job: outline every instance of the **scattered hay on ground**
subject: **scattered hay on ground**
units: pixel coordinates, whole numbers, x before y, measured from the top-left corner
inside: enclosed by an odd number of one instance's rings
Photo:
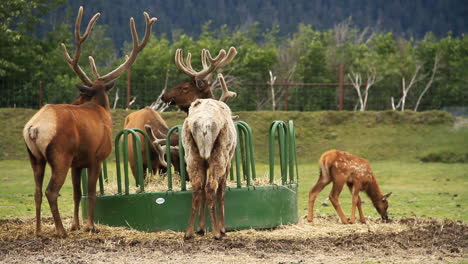
[[[189,241],[183,241],[183,233],[168,231],[148,233],[117,227],[98,226],[100,232],[96,234],[79,231],[69,232],[67,239],[58,239],[53,236],[54,228],[51,218],[44,219],[43,234],[40,238],[34,235],[34,219],[20,219],[0,220],[0,262],[9,263],[136,263],[152,263],[156,262],[173,263],[304,263],[335,263],[339,262],[360,263],[364,261],[377,262],[433,263],[438,262],[459,262],[467,260],[468,236],[467,225],[460,221],[413,218],[401,219],[388,223],[383,223],[379,220],[369,219],[368,224],[340,225],[336,216],[318,217],[312,225],[301,218],[299,224],[282,226],[271,230],[246,230],[231,232],[221,241],[215,241],[208,235]],[[67,218],[63,221],[68,227],[71,223],[71,219]]]

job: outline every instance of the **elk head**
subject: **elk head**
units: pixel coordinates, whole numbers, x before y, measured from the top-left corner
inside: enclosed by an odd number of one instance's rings
[[[166,153],[166,135],[159,131],[158,130],[159,138],[156,135],[150,125],[145,125],[146,132],[149,137],[152,150],[155,153],[157,153],[158,159],[163,168],[160,168],[164,170],[168,167],[165,159]],[[180,172],[179,150],[178,146],[174,146],[170,145],[171,158],[171,162],[175,168],[176,171]]]
[[[162,95],[162,101],[168,104],[174,104],[187,113],[191,103],[197,99],[213,98],[214,96],[211,87],[211,76],[214,71],[227,65],[236,56],[237,52],[235,48],[231,47],[227,53],[222,49],[214,59],[208,50],[203,49],[201,55],[201,60],[203,68],[201,71],[197,72],[191,67],[191,53],[188,53],[185,63],[183,60],[183,53],[182,49],[177,49],[175,56],[175,63],[179,69],[191,78],[191,80],[167,91]]]
[[[381,199],[375,205],[375,207],[378,212],[381,216],[382,220],[387,221],[389,220],[387,212],[388,206],[388,198],[391,196],[392,192],[389,193],[384,195],[383,195]]]
[[[144,12],[146,23],[145,35],[143,41],[140,43],[138,39],[138,35],[135,27],[135,23],[133,17],[130,20],[130,24],[133,41],[133,48],[130,56],[126,56],[125,62],[111,72],[103,76],[98,73],[93,57],[89,55],[89,62],[91,66],[95,81],[92,81],[77,63],[81,54],[81,45],[86,40],[90,33],[94,24],[99,17],[101,13],[96,13],[89,22],[84,35],[81,35],[80,30],[81,22],[83,14],[83,7],[80,7],[75,24],[76,51],[73,58],[70,56],[64,43],[61,44],[61,49],[66,60],[71,69],[76,73],[83,83],[76,85],[80,92],[80,96],[74,100],[73,104],[77,105],[89,102],[94,102],[102,106],[107,109],[109,109],[109,101],[107,92],[113,88],[116,79],[134,63],[139,53],[146,45],[150,37],[152,25],[157,19],[149,17],[148,13]]]

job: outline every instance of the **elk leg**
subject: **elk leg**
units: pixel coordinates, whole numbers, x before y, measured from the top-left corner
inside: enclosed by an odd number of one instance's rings
[[[331,182],[331,180],[327,178],[324,178],[321,174],[316,184],[311,189],[309,193],[309,204],[307,220],[308,222],[312,222],[313,220],[313,216],[314,204],[316,199],[318,195],[323,189],[323,188]]]
[[[333,186],[329,196],[329,198],[331,202],[338,214],[343,224],[348,224],[348,221],[344,214],[340,204],[339,201],[339,196],[343,188],[344,184],[344,183],[336,181],[333,184]]]
[[[205,214],[206,200],[205,192],[203,191],[202,190],[200,194],[199,209],[199,221],[197,234],[199,235],[203,235],[205,234],[206,218]],[[203,186],[205,185],[204,183]]]
[[[194,223],[196,214],[200,210],[204,216],[204,211],[200,208],[205,206],[203,201],[204,193],[204,183],[206,176],[206,168],[203,161],[198,157],[199,160],[192,163],[197,165],[196,166],[190,167],[188,163],[187,170],[194,176],[191,177],[192,191],[192,207],[188,226],[185,233],[184,238],[186,240],[193,238],[194,234]],[[197,158],[194,154],[191,158]]]
[[[359,198],[360,185],[355,183],[354,184],[350,183],[349,182],[348,186],[350,190],[352,197],[352,202],[351,215],[349,221],[350,224],[354,224],[356,221],[355,212],[356,214],[356,208],[357,206],[360,207],[360,196]]]
[[[357,205],[359,213],[360,218],[360,222],[364,224],[366,223],[366,220],[363,213],[362,208],[362,204],[360,196],[358,194],[358,200]]]
[[[30,161],[31,166],[33,170],[35,183],[35,192],[34,199],[35,197],[36,217],[36,235],[39,235],[41,232],[41,213],[42,195],[43,197],[42,190],[43,182],[46,163],[45,161],[46,160],[41,158],[39,159],[32,155],[32,153],[28,150]]]
[[[202,185],[195,182],[192,182],[192,208],[189,220],[189,223],[185,233],[184,238],[186,240],[190,239],[194,237],[194,229],[193,231],[195,217],[199,209],[202,196],[204,191]]]
[[[71,228],[72,232],[74,230],[78,230],[80,229],[79,216],[79,207],[82,196],[81,184],[80,179],[81,181],[81,174],[82,168],[72,168],[71,174],[72,176],[73,193],[74,201],[74,209],[73,220]]]
[[[65,162],[59,159],[61,161],[51,164],[52,170],[52,175],[45,193],[48,200],[52,215],[54,220],[56,231],[56,235],[62,238],[66,237],[66,233],[62,223],[58,207],[57,200],[59,196],[59,192],[64,183],[71,161]]]
[[[86,225],[84,227],[84,231],[97,233],[98,229],[94,226],[94,210],[96,198],[96,184],[100,174],[101,170],[101,166],[102,162],[97,162],[99,163],[91,164],[88,168],[88,195],[87,193],[88,201],[88,216]]]
[[[210,171],[210,175],[211,174],[208,178],[205,188],[205,194],[208,208],[211,220],[212,226],[212,233],[214,238],[218,240],[221,239],[221,236],[219,228],[219,224],[217,220],[215,209],[216,190],[218,189],[218,183],[216,179],[213,179],[213,172]]]
[[[218,226],[221,234],[223,237],[226,233],[224,218],[224,214],[225,212],[224,208],[225,190],[226,182],[226,178],[229,172],[229,168],[220,182],[216,193],[217,203],[218,211],[217,209],[218,216],[217,218],[218,222]]]

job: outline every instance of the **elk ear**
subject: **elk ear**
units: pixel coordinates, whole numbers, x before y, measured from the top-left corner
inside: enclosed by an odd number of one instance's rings
[[[113,80],[105,84],[105,91],[107,92],[113,88],[115,86],[116,80]]]
[[[83,84],[76,84],[76,86],[79,90],[82,95],[85,95],[91,97],[95,94],[95,89],[92,87],[87,86]]]
[[[382,201],[385,201],[386,200],[391,196],[392,192],[389,193],[384,195],[382,199]]]

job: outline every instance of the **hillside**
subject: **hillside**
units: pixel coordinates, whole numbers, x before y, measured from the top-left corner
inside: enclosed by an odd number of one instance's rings
[[[212,21],[212,26],[217,28],[225,24],[232,28],[240,27],[244,28],[257,21],[261,29],[269,29],[277,25],[284,36],[297,31],[298,23],[311,24],[318,29],[331,29],[335,25],[351,17],[354,23],[360,28],[370,27],[387,32],[394,32],[398,35],[421,37],[428,32],[433,32],[438,36],[443,36],[450,31],[457,36],[467,32],[467,24],[468,6],[464,0],[453,0],[449,1],[439,0],[390,1],[378,0],[350,0],[346,1],[336,0],[298,0],[294,1],[258,0],[223,1],[215,0],[176,0],[172,1],[152,0],[139,0],[135,1],[117,0],[112,1],[96,0],[91,2],[80,0],[70,0],[49,14],[45,19],[45,23],[38,27],[38,31],[42,35],[61,22],[65,21],[72,25],[76,11],[79,5],[85,6],[87,16],[96,12],[102,12],[101,23],[108,25],[109,35],[116,45],[120,48],[124,40],[128,40],[128,20],[132,15],[138,23],[144,23],[141,14],[144,10],[160,19],[153,29],[157,34],[165,33],[170,39],[180,29],[192,36],[198,36],[201,30],[202,25],[208,21]]]
[[[415,161],[424,157],[436,161],[460,161],[468,162],[468,129],[464,126],[454,126],[454,117],[443,111],[415,112],[408,111],[403,113],[390,111],[378,112],[345,112],[328,111],[324,112],[238,112],[242,120],[246,121],[253,128],[256,159],[261,162],[266,162],[268,149],[266,140],[269,124],[274,120],[294,120],[296,129],[298,161],[304,163],[315,163],[323,151],[334,148],[349,151],[372,160],[404,160]],[[27,154],[22,137],[22,129],[27,120],[37,111],[29,109],[0,109],[0,123],[3,130],[3,135],[0,139],[0,160],[27,160]],[[114,122],[114,135],[123,125],[124,118],[129,112],[122,110],[112,111]],[[185,114],[172,112],[162,114],[170,126],[181,124]]]

